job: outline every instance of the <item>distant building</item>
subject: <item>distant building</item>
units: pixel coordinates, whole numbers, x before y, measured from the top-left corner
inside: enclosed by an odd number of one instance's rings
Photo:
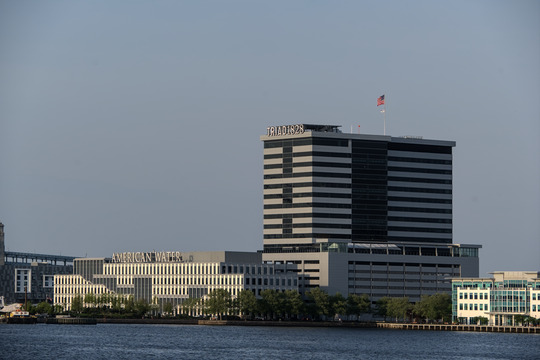
[[[516,315],[529,316],[540,320],[540,272],[515,271],[509,272],[500,271],[492,273],[494,278],[460,278],[452,280],[453,319],[458,322],[468,324],[475,324],[482,317],[488,319],[489,325],[514,325]]]
[[[34,304],[45,301],[52,302],[54,294],[54,275],[72,273],[73,269],[73,261],[74,257],[66,256],[16,252],[6,252],[4,240],[4,225],[0,222],[0,296],[4,296],[4,301],[6,305],[13,303],[23,303],[27,301]]]
[[[264,144],[264,221],[263,260],[270,263],[287,264],[287,271],[295,271],[299,277],[299,290],[304,293],[311,288],[319,287],[331,293],[354,294],[368,294],[373,302],[382,297],[409,297],[411,301],[419,301],[421,296],[442,292],[451,293],[451,277],[478,276],[479,270],[478,253],[480,245],[453,244],[452,215],[452,150],[455,145],[452,141],[426,140],[419,137],[403,137],[342,133],[337,125],[298,125],[271,126],[261,138]]]
[[[161,312],[165,303],[173,305],[175,314],[181,312],[183,303],[190,298],[199,298],[204,301],[209,293],[215,289],[226,289],[234,299],[241,290],[250,290],[258,297],[265,288],[281,291],[298,289],[298,281],[295,274],[281,272],[277,270],[275,265],[262,264],[261,253],[221,251],[215,252],[143,252],[114,254],[112,258],[82,258],[74,260],[74,271],[72,275],[55,275],[55,286],[54,303],[63,306],[69,310],[75,297],[80,295],[83,299],[89,293],[96,295],[109,294],[121,295],[125,298],[132,296],[134,300],[144,299],[149,303],[159,305]]]
[[[5,263],[5,251],[4,232],[4,227],[3,223],[0,222],[0,266],[4,265]]]

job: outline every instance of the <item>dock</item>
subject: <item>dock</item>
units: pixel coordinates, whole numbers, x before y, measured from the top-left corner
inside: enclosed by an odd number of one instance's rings
[[[377,323],[377,328],[395,329],[404,330],[419,330],[442,331],[458,331],[481,332],[491,332],[514,333],[523,333],[540,334],[540,327],[528,326],[504,326],[482,325],[464,325],[442,324],[422,324],[400,323],[381,323]]]

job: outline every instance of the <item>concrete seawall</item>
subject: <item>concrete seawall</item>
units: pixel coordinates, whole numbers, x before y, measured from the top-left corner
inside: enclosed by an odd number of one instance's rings
[[[375,328],[405,330],[453,331],[484,332],[521,333],[540,334],[540,327],[500,326],[495,326],[435,324],[388,323],[386,322],[348,322],[326,321],[252,321],[230,320],[203,320],[171,319],[125,319],[103,318],[96,318],[98,324],[152,324],[175,325],[192,325],[215,326],[263,326],[286,327],[330,327],[353,328]]]
[[[326,321],[249,321],[227,320],[199,320],[197,325],[218,326],[269,326],[292,327],[337,327],[360,328],[376,328],[376,323],[362,322],[340,322],[334,321],[330,322]]]

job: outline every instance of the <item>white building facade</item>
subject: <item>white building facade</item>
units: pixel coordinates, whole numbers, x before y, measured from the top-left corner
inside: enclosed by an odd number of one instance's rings
[[[493,272],[493,278],[460,278],[452,280],[453,316],[454,321],[467,324],[476,324],[480,322],[480,318],[486,319],[490,325],[505,326],[517,325],[516,320],[517,315],[540,319],[540,272],[517,272]]]
[[[241,290],[250,290],[258,297],[265,288],[281,291],[298,289],[298,280],[295,274],[276,271],[275,266],[271,264],[262,264],[261,253],[233,252],[224,251],[220,252],[194,252],[190,253],[172,252],[125,253],[113,254],[113,258],[86,258],[74,259],[74,275],[55,275],[54,303],[61,305],[67,310],[71,309],[73,299],[78,296],[84,297],[88,294],[98,295],[113,294],[125,297],[132,296],[134,300],[145,299],[148,303],[157,304],[162,310],[165,303],[172,303],[175,313],[180,312],[184,301],[188,299],[205,299],[209,293],[215,289],[226,289],[234,299]]]

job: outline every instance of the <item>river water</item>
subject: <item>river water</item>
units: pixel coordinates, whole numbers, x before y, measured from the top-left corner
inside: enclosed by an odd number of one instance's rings
[[[0,325],[0,359],[227,359],[274,359],[386,359],[438,359],[540,359],[540,334],[535,334],[415,331],[380,329],[334,328],[256,327],[173,325],[134,325],[112,324],[84,325],[5,325]]]

